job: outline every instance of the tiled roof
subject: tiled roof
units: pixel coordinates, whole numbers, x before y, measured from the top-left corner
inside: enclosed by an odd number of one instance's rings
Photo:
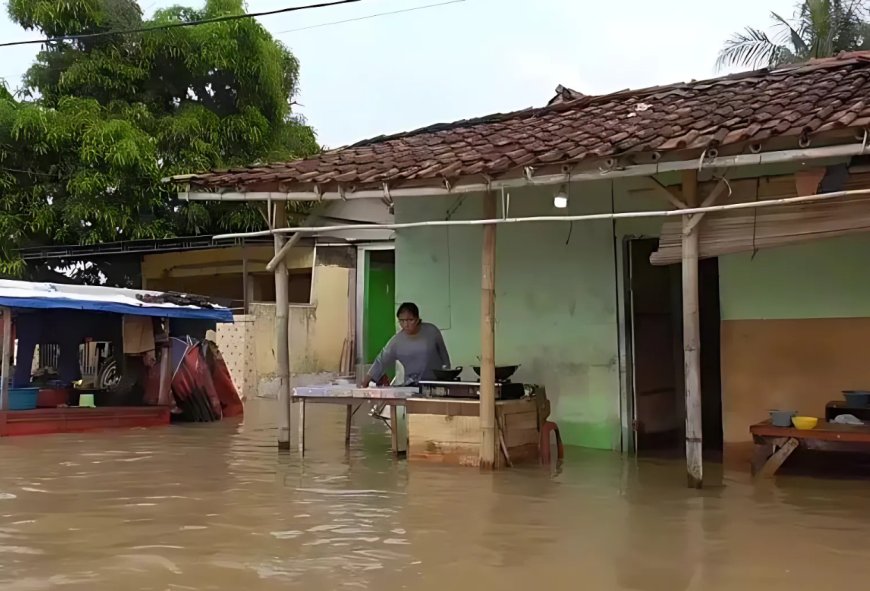
[[[233,187],[278,182],[287,186],[336,185],[376,187],[385,182],[395,185],[482,175],[496,176],[527,166],[539,167],[634,154],[717,148],[738,144],[761,143],[773,137],[806,137],[841,128],[862,128],[870,126],[870,52],[847,54],[774,70],[762,70],[713,79],[589,97],[562,87],[547,107],[435,125],[405,133],[378,137],[303,160],[206,173],[179,179],[204,188]]]

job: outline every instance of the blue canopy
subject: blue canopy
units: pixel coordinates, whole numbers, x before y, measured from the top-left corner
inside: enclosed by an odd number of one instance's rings
[[[36,283],[17,281],[0,280],[0,306],[19,309],[59,309],[82,310],[140,316],[201,320],[225,323],[233,322],[232,310],[219,306],[207,307],[193,304],[185,305],[161,301],[159,292],[92,286],[72,286],[48,283]],[[184,296],[177,296],[172,299],[184,301]]]

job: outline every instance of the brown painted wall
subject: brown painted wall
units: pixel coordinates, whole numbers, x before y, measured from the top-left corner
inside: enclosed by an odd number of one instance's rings
[[[721,348],[723,400],[723,430],[726,443],[750,441],[749,425],[767,418],[769,408],[792,409],[811,416],[823,416],[826,402],[841,398],[841,391],[851,389],[870,389],[870,317],[857,318],[762,320],[723,320],[721,328]]]

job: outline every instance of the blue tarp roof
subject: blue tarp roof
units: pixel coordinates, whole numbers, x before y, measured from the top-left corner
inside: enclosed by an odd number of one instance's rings
[[[160,292],[91,286],[74,286],[46,283],[36,283],[17,281],[0,280],[0,306],[21,309],[69,309],[154,317],[196,319],[217,322],[233,322],[233,317],[230,309],[219,306],[208,307],[149,301],[141,301],[143,296],[160,296]]]

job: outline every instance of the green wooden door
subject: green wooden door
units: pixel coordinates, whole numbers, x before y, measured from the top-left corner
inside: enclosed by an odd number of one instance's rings
[[[364,355],[366,363],[372,363],[381,350],[396,332],[395,305],[395,265],[392,251],[365,251],[365,275],[363,321]]]

